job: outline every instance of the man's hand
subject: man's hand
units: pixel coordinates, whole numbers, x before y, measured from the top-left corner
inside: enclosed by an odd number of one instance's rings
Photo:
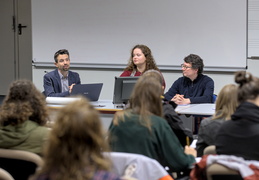
[[[189,98],[184,98],[184,95],[177,94],[170,100],[172,101],[179,105],[190,104],[191,103]]]
[[[72,91],[73,86],[76,84],[74,83],[73,85],[72,83],[70,87],[69,85],[69,93],[73,92]]]

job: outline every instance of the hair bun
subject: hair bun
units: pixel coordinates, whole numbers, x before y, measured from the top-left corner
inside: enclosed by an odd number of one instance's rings
[[[235,82],[241,86],[244,84],[248,83],[248,82],[252,81],[253,77],[251,73],[244,71],[239,71],[235,73]]]

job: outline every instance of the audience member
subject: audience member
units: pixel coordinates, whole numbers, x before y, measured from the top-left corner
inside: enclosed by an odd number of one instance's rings
[[[46,140],[50,130],[46,127],[44,127],[48,119],[47,109],[44,95],[38,91],[32,82],[28,80],[17,80],[12,82],[10,86],[9,91],[1,107],[0,112],[0,121],[1,125],[0,130],[0,148],[12,149],[19,150],[23,150],[35,153],[41,155],[43,145]]]
[[[239,84],[238,91],[238,101],[240,104],[237,108],[233,115],[231,116],[231,120],[224,122],[221,126],[216,137],[215,143],[216,147],[216,152],[219,154],[233,155],[242,157],[247,160],[259,160],[259,146],[258,142],[259,136],[259,78],[255,77],[248,72],[244,71],[240,71],[235,73],[235,83]]]
[[[174,171],[174,172],[188,169],[195,162],[196,150],[187,146],[184,149],[168,124],[164,118],[163,120],[163,112],[162,108],[161,97],[163,90],[161,87],[161,83],[156,78],[152,77],[147,78],[143,75],[137,82],[129,101],[129,108],[116,113],[109,129],[110,134],[109,139],[112,150],[118,152],[124,152],[140,154],[144,155],[157,160],[161,165],[169,167],[170,171]]]
[[[214,82],[211,78],[207,76],[202,74],[203,72],[203,68],[204,66],[203,61],[199,56],[194,54],[191,54],[184,58],[184,63],[182,64],[181,65],[183,73],[183,77],[181,77],[175,81],[171,87],[165,95],[165,98],[170,101],[174,101],[177,104],[185,104],[208,103],[212,103],[213,99],[214,86]]]
[[[44,92],[45,96],[60,97],[62,97],[69,96],[72,90],[73,86],[73,85],[81,83],[80,78],[78,73],[69,70],[70,66],[70,58],[68,50],[64,49],[61,49],[54,54],[55,65],[57,69],[48,73],[44,75]]]
[[[158,68],[154,59],[151,51],[150,48],[145,45],[137,45],[133,47],[131,51],[131,55],[129,60],[128,65],[124,70],[124,72],[120,75],[121,77],[128,76],[140,76],[146,71],[152,69],[156,70],[160,72],[159,68]],[[165,88],[165,81],[163,77],[163,85]]]
[[[193,140],[193,136],[192,131],[184,126],[183,122],[179,116],[175,111],[175,108],[178,106],[172,101],[168,102],[165,98],[164,100],[164,96],[162,96],[162,103],[164,118],[165,118],[175,134],[182,145],[184,148],[186,144],[187,145],[186,139],[188,136],[189,140],[189,142],[190,144]],[[160,72],[155,70],[148,70],[142,75],[144,79],[145,78],[153,77],[157,79],[161,84],[163,92],[164,92],[164,89],[162,85],[163,81],[163,79]]]
[[[233,84],[228,84],[223,87],[217,96],[215,113],[214,115],[208,118],[202,120],[200,127],[199,126],[198,140],[196,144],[197,156],[202,156],[205,148],[210,145],[214,145],[215,143],[215,137],[219,129],[223,122],[224,122],[231,119],[231,115],[233,114],[236,109],[238,105],[237,94],[237,86]]]
[[[111,169],[111,162],[105,158],[102,152],[108,150],[108,145],[104,138],[104,133],[98,111],[84,98],[82,98],[69,104],[60,110],[58,114],[54,125],[50,134],[50,136],[44,152],[44,163],[42,168],[37,173],[34,178],[38,180],[115,180],[119,180],[118,176],[108,171]]]

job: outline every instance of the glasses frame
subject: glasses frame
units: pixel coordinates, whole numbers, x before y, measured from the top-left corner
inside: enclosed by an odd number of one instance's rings
[[[186,69],[193,68],[188,66],[187,66],[183,64],[181,64],[181,68]]]

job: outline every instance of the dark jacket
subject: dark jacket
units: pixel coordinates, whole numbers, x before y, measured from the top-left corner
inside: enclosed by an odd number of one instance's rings
[[[186,137],[189,137],[190,143],[193,141],[193,137],[192,132],[191,130],[185,127],[181,119],[177,113],[176,113],[174,108],[177,106],[177,105],[172,102],[169,103],[165,102],[164,101],[163,106],[164,118],[166,119],[169,125],[179,140],[181,144],[184,148],[185,145],[187,145]]]
[[[242,157],[247,160],[259,160],[259,145],[258,141],[259,137],[259,107],[252,103],[246,102],[242,102],[238,107],[235,113],[231,116],[231,120],[224,122],[221,126],[216,137],[215,146],[216,144],[216,150],[218,154],[222,154],[233,155]]]
[[[215,138],[218,131],[222,124],[223,123],[227,120],[223,119],[214,119],[212,120],[213,117],[211,115],[211,117],[204,119],[201,122],[198,133],[198,140],[196,144],[197,156],[199,157],[203,156],[203,152],[206,147],[211,145],[215,145]]]
[[[57,97],[61,97],[70,96],[69,91],[63,92],[62,93],[62,89],[61,80],[58,71],[58,69],[55,70],[50,72],[44,75],[44,92],[45,96]],[[69,70],[68,79],[68,84],[69,86],[72,84],[81,84],[80,78],[78,73],[70,71]]]
[[[165,98],[169,101],[177,94],[185,95],[184,96],[185,98],[189,98],[191,102],[191,104],[202,103],[211,103],[213,102],[214,82],[211,78],[205,75],[201,74],[199,74],[197,78],[193,81],[186,77],[181,77],[177,80],[176,80],[168,91],[165,95]]]

